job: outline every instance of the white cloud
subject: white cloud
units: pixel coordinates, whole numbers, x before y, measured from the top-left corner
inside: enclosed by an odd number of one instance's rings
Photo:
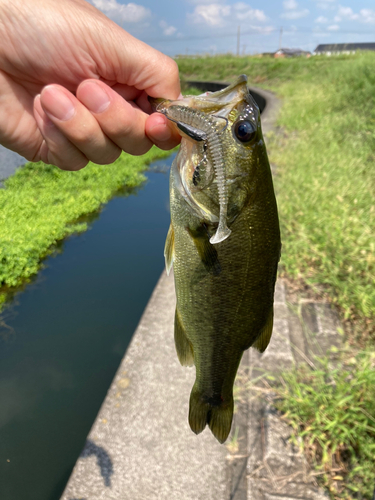
[[[370,9],[361,9],[360,12],[360,14],[362,22],[367,23],[375,24],[375,11]]]
[[[327,18],[323,16],[319,16],[315,21],[317,23],[324,24],[328,22],[328,19]]]
[[[163,30],[163,34],[167,36],[170,36],[174,34],[177,30],[178,29],[171,25],[169,25],[163,20],[161,21],[160,21],[159,25]]]
[[[210,26],[223,26],[225,23],[225,18],[229,16],[231,10],[230,6],[223,6],[219,4],[215,3],[216,4],[203,5],[197,6],[194,11],[190,16],[191,20],[196,24],[202,23],[206,24]]]
[[[324,10],[332,9],[335,7],[332,5],[335,0],[319,0],[317,3],[317,7]]]
[[[177,30],[178,29],[173,26],[170,26],[164,30],[163,33],[164,35],[169,36],[173,35]]]
[[[282,13],[280,17],[287,19],[298,19],[304,17],[305,17],[309,14],[309,10],[307,9],[304,9],[300,10],[295,10],[289,11]]]
[[[334,19],[335,22],[340,22],[344,17],[344,19],[353,20],[357,20],[359,19],[359,15],[354,13],[352,9],[348,7],[339,6],[339,8],[337,14]]]
[[[297,9],[298,5],[299,4],[295,1],[297,0],[285,0],[284,2],[283,0],[283,5],[284,9],[288,10],[292,10]]]
[[[267,18],[263,11],[257,9],[253,9],[243,2],[240,2],[233,5],[235,17],[239,20],[243,20],[247,19],[253,21],[257,21],[264,22]]]
[[[192,14],[187,15],[191,21],[197,24],[202,23],[211,26],[220,27],[228,23],[226,22],[231,20],[242,21],[246,20],[251,21],[257,21],[264,22],[267,18],[263,11],[258,9],[253,9],[247,4],[243,2],[238,2],[232,6],[226,5],[222,5],[218,3],[213,3],[206,5],[200,5],[195,8]]]
[[[132,3],[126,4],[121,4],[114,0],[91,0],[92,4],[97,8],[103,12],[109,17],[118,19],[119,18],[126,23],[138,23],[144,21],[151,16],[151,11],[141,5],[136,4]]]
[[[274,32],[275,32],[275,27],[273,26],[258,27],[256,26],[249,26],[255,31],[257,31],[262,34],[268,35]]]
[[[335,31],[339,30],[339,25],[335,24],[333,25],[331,25],[327,27],[327,30],[331,31]]]
[[[340,5],[337,14],[334,18],[334,22],[339,22],[343,20],[358,21],[369,24],[375,24],[375,11],[371,9],[360,9],[359,13],[355,13],[351,7],[345,7]]]

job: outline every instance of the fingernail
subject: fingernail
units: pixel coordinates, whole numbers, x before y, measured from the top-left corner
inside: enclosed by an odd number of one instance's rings
[[[62,121],[66,121],[73,117],[75,113],[75,108],[74,104],[70,98],[63,90],[58,88],[54,86],[48,86],[43,89],[41,96],[41,103],[44,110],[47,115],[51,118],[56,118]]]
[[[34,104],[35,118],[37,122],[39,128],[43,128],[45,126],[51,127],[55,127],[55,126],[51,120],[44,111],[40,101],[40,94],[38,94],[34,99]]]
[[[80,95],[80,99],[83,104],[92,112],[97,114],[105,111],[108,107],[110,103],[109,96],[101,86],[94,82],[90,81],[84,83],[81,88]]]

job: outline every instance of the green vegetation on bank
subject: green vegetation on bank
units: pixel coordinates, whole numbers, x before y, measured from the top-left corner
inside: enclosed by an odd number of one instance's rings
[[[78,221],[80,217],[97,210],[112,197],[117,191],[125,186],[131,188],[139,185],[146,179],[142,173],[148,163],[156,159],[168,156],[171,152],[164,152],[154,147],[150,152],[140,158],[123,153],[117,161],[110,165],[101,166],[92,163],[78,172],[63,171],[53,166],[41,163],[29,163],[4,182],[5,188],[0,190],[0,309],[12,288],[23,283],[38,271],[41,259],[53,251],[55,243],[73,233],[81,232],[87,229],[87,223]]]
[[[359,321],[359,331],[374,329],[375,309],[374,269],[375,265],[375,205],[374,201],[375,183],[375,54],[371,52],[350,56],[280,59],[230,56],[190,59],[182,58],[177,61],[184,79],[219,79],[230,81],[241,73],[248,74],[250,85],[261,85],[274,91],[284,100],[278,123],[283,129],[268,140],[271,161],[277,165],[276,187],[283,241],[281,269],[290,276],[302,279],[309,284],[323,286],[333,302],[339,306],[347,319]]]
[[[347,318],[350,342],[360,347],[375,341],[375,289],[374,285],[375,249],[375,54],[370,52],[349,56],[279,59],[229,56],[177,60],[185,81],[198,79],[231,81],[241,73],[248,74],[249,84],[273,90],[284,101],[278,120],[279,130],[266,140],[271,161],[275,164],[277,173],[275,180],[283,242],[281,272],[328,295],[341,311],[341,319]],[[357,346],[352,352],[344,352],[338,366],[330,364],[329,357],[314,361],[316,369],[301,367],[282,376],[283,386],[275,391],[281,396],[278,406],[303,442],[306,456],[316,470],[318,480],[335,500],[361,498],[371,500],[375,482],[374,464],[375,444],[375,356],[367,349],[358,352]]]
[[[317,369],[313,370],[307,365],[282,375],[282,386],[277,392],[281,398],[275,404],[285,415],[297,434],[303,439],[305,451],[310,461],[318,471],[319,482],[328,488],[332,498],[349,500],[353,498],[364,498],[371,500],[375,485],[374,468],[375,442],[375,353],[368,351],[363,351],[355,357],[343,352],[341,361],[334,368],[327,358],[313,360]]]

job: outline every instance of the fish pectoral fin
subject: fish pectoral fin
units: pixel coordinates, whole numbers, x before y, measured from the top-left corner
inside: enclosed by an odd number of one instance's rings
[[[266,323],[261,332],[259,337],[258,338],[252,346],[262,353],[264,352],[268,345],[270,341],[272,333],[273,325],[273,307],[271,307],[271,309],[267,319]]]
[[[174,230],[172,224],[170,224],[166,239],[164,251],[165,262],[167,275],[169,275],[174,259]]]
[[[178,313],[177,308],[175,312],[174,333],[175,344],[177,355],[182,366],[192,366],[194,363],[194,358],[192,345],[188,339],[181,323]]]
[[[195,229],[187,228],[189,234],[192,239],[200,257],[207,271],[212,273],[216,276],[221,273],[221,266],[218,258],[218,254],[216,249],[210,242],[210,236],[205,226],[202,225]]]

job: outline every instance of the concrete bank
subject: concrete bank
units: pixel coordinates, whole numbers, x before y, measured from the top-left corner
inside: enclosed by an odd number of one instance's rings
[[[1,186],[1,182],[10,176],[14,174],[18,167],[21,166],[27,162],[27,160],[21,156],[14,152],[0,145],[0,188]]]
[[[86,442],[63,494],[62,500],[230,500],[291,500],[295,499],[322,500],[326,497],[316,484],[303,457],[288,441],[291,431],[285,423],[280,420],[267,397],[260,398],[245,391],[239,399],[230,437],[226,445],[219,445],[208,429],[198,436],[192,434],[187,421],[189,397],[194,380],[194,368],[180,367],[174,348],[173,331],[175,300],[173,277],[163,273],[155,289]],[[286,284],[280,279],[276,286],[274,331],[270,346],[262,356],[251,349],[244,354],[239,373],[242,386],[259,374],[259,367],[273,372],[299,362],[312,352],[311,345],[339,343],[337,320],[326,304],[317,304],[298,300],[294,308],[288,307]],[[271,131],[280,105],[271,93],[260,90],[267,100],[267,107],[262,118],[264,133]],[[306,323],[311,334],[306,335]],[[301,315],[292,311],[299,310]]]

